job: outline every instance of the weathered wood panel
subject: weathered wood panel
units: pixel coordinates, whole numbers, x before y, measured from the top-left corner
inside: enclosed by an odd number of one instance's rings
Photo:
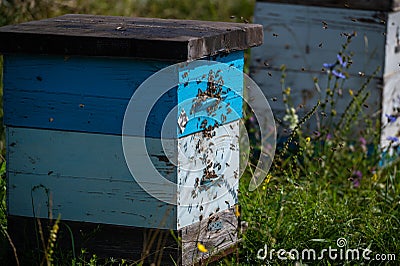
[[[347,56],[353,51],[352,64],[348,70],[349,78],[343,83],[342,96],[337,99],[336,111],[338,117],[342,114],[351,98],[349,91],[356,92],[368,77],[380,66],[381,70],[372,80],[367,89],[370,95],[367,103],[368,107],[363,110],[375,118],[382,101],[382,80],[385,62],[386,24],[382,24],[374,11],[368,11],[332,8],[257,2],[255,14],[255,21],[264,25],[265,44],[252,50],[250,74],[268,98],[276,100],[269,102],[276,118],[283,119],[285,112],[285,107],[282,103],[281,76],[280,66],[284,64],[286,68],[285,86],[291,87],[291,98],[295,107],[304,105],[304,108],[296,108],[300,117],[310,110],[317,103],[318,99],[324,99],[325,91],[327,84],[327,71],[322,71],[323,63],[334,63],[338,52],[346,39],[343,33],[357,32],[346,52]],[[313,117],[306,126],[312,130],[316,130],[317,122]],[[315,86],[313,81],[314,77],[318,78],[321,94]],[[320,115],[320,120],[325,118]],[[333,87],[334,80],[330,86]]]
[[[314,107],[320,99],[325,99],[325,91],[328,81],[327,73],[323,72],[303,72],[287,71],[285,81],[285,85],[291,88],[291,99],[299,117],[302,117]],[[280,82],[281,76],[281,71],[270,70],[266,69],[257,69],[253,68],[251,72],[252,77],[262,89],[268,100],[275,117],[281,121],[285,115],[285,105],[283,103],[282,91]],[[342,96],[335,99],[335,110],[337,114],[333,121],[338,121],[341,115],[352,98],[350,90],[355,94],[366,81],[367,77],[357,77],[353,76],[346,80],[341,89]],[[367,106],[363,107],[363,111],[371,116],[371,118],[379,119],[379,111],[381,106],[382,96],[382,78],[373,78],[366,88],[370,95],[366,101]],[[309,132],[317,129],[317,122],[313,116],[304,126]],[[319,112],[317,114],[321,122],[327,123],[327,118]],[[321,94],[316,87],[313,80],[314,77],[318,78],[318,83],[320,87]],[[334,83],[333,80],[330,87],[333,87]],[[328,111],[327,116],[332,117]],[[330,108],[325,109],[330,111]]]
[[[394,150],[398,149],[398,141],[392,141],[399,136],[400,122],[398,118],[400,114],[400,68],[399,64],[400,58],[400,12],[394,12],[389,14],[387,39],[386,46],[384,88],[382,98],[382,104],[381,123],[382,127],[381,134],[381,145],[383,149],[387,149],[390,145],[392,149],[388,151],[391,156]]]
[[[59,230],[57,236],[57,246],[55,250],[67,254],[74,251],[77,256],[80,255],[81,248],[86,250],[85,258],[89,259],[94,254],[99,258],[98,263],[102,264],[111,257],[115,259],[123,259],[130,264],[136,264],[142,261],[146,265],[153,263],[156,265],[175,265],[181,263],[181,249],[178,243],[172,235],[170,230],[143,228],[139,227],[123,226],[62,220],[59,225]],[[36,219],[29,217],[16,216],[10,215],[8,218],[8,231],[17,250],[19,257],[23,257],[24,252],[30,254],[43,250],[42,244],[37,242],[39,237],[38,232],[39,228]],[[55,220],[51,221],[47,219],[40,219],[41,226],[46,239],[48,239],[48,233]],[[8,261],[4,262],[8,265],[13,265],[14,261],[11,249]],[[179,237],[179,232],[173,230],[174,235]],[[155,236],[155,241],[151,238]]]
[[[0,53],[33,53],[70,55],[117,56],[164,60],[184,61],[197,59],[223,52],[242,50],[261,44],[262,40],[262,26],[253,24],[178,20],[168,20],[149,18],[137,18],[83,15],[65,15],[60,17],[8,26],[0,28]]]
[[[208,260],[211,260],[213,255],[215,255],[224,250],[236,244],[238,240],[237,234],[238,226],[238,219],[235,215],[234,207],[220,212],[204,219],[200,222],[195,223],[182,229],[182,265],[192,265],[199,261],[199,264],[207,264]],[[208,251],[209,252],[199,252],[197,245],[199,242],[203,244]]]
[[[399,66],[400,58],[400,12],[392,12],[388,14],[387,28],[385,52],[385,56],[384,75],[386,76],[394,74],[398,74],[400,70],[400,64]]]
[[[312,6],[329,7],[344,8],[359,9],[363,9],[377,11],[388,11],[397,10],[400,6],[400,0],[387,0],[383,1],[365,0],[305,0],[257,0],[260,2],[282,3],[285,4],[308,5]]]
[[[237,203],[238,199],[239,169],[239,122],[237,121],[224,125],[220,126],[211,131],[201,132],[190,135],[179,139],[178,144],[178,194],[177,227],[178,229],[195,223],[213,214],[227,209]]]
[[[380,18],[372,11],[350,10],[342,9],[280,4],[257,2],[255,10],[255,21],[262,24],[264,28],[264,45],[253,49],[251,67],[265,67],[264,62],[271,68],[279,69],[282,64],[286,65],[287,69],[300,72],[319,72],[325,63],[333,63],[337,60],[336,56],[347,37],[343,34],[357,32],[357,36],[353,39],[347,50],[347,55],[353,50],[352,63],[349,74],[357,76],[360,71],[370,76],[378,66],[384,67],[386,24],[382,23]],[[382,76],[383,70],[377,75]],[[383,14],[383,20],[387,16]]]
[[[167,64],[153,61],[136,61],[131,59],[113,58],[98,58],[50,56],[20,55],[6,55],[4,66],[4,108],[5,112],[4,123],[8,126],[26,127],[76,131],[111,134],[121,134],[122,128],[122,123],[128,102],[139,85],[154,73],[167,66]],[[182,80],[182,84],[170,90],[156,102],[147,120],[145,135],[149,137],[160,137],[163,124],[168,113],[180,102],[190,101],[196,96],[199,88],[205,90],[207,86],[207,77],[202,83],[198,83],[198,76],[208,75],[213,66],[206,66],[200,70],[190,70],[193,80]],[[242,101],[242,86],[231,86],[232,90],[226,93],[223,101],[225,105],[229,104],[234,111],[229,114],[223,109],[217,111],[218,119],[224,112],[226,117],[225,122],[233,121],[241,117]],[[243,71],[243,52],[239,51],[231,54],[212,57],[211,59],[232,65]],[[176,120],[171,122],[173,129],[167,137],[173,137],[191,134],[202,130],[201,125],[197,120],[189,121],[187,128],[183,134],[179,131]],[[138,105],[153,105],[153,99],[157,99],[160,95],[154,95],[155,91],[149,91],[145,98],[138,99]],[[221,73],[227,84],[241,84],[242,77],[235,77],[235,73]],[[131,135],[143,136],[143,128],[133,126]],[[136,113],[137,116],[145,117],[145,106],[142,107],[143,113]],[[176,73],[183,74],[185,67]],[[174,114],[175,120],[180,114]],[[188,115],[191,110],[186,110]],[[203,116],[201,112],[197,116]]]
[[[381,145],[383,149],[387,149],[389,147],[398,149],[399,141],[391,141],[399,137],[400,123],[398,118],[400,114],[400,71],[385,78],[385,88],[383,94],[381,121],[382,128],[381,133]],[[390,154],[392,154],[394,150],[390,150]]]
[[[142,189],[132,176],[126,164],[122,148],[121,136],[82,133],[44,130],[20,128],[7,128],[8,170],[8,210],[10,215],[33,216],[48,218],[50,211],[55,218],[59,213],[63,219],[79,221],[159,228],[176,228],[176,206],[169,205],[154,198]],[[171,181],[176,180],[176,167],[168,162],[158,159],[165,157],[161,141],[157,139],[148,139],[147,144],[149,156],[158,171],[166,178]],[[144,160],[147,155],[133,149],[129,154],[129,159],[140,161]],[[129,147],[135,147],[142,138],[128,137]],[[164,188],[162,183],[154,183],[151,188],[163,194]],[[146,169],[137,169],[136,173],[144,177],[150,173]],[[150,183],[153,176],[148,177]]]

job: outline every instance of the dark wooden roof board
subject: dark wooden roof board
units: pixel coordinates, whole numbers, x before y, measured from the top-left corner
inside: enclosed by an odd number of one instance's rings
[[[260,2],[282,3],[285,4],[294,4],[315,6],[328,7],[345,8],[365,10],[386,11],[395,11],[400,10],[400,0],[257,0]]]
[[[198,59],[213,55],[219,52],[227,52],[235,50],[242,50],[262,44],[263,36],[262,26],[254,24],[184,20],[172,20],[149,18],[136,18],[109,16],[81,15],[65,15],[59,17],[0,27],[0,53],[30,53],[76,55],[105,56],[116,56],[177,61]]]

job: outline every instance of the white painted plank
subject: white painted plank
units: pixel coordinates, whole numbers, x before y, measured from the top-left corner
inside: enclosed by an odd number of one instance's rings
[[[225,125],[222,125],[210,132],[212,135],[215,131],[215,136],[211,137],[205,137],[203,132],[196,133],[179,139],[178,150],[179,169],[178,172],[178,229],[197,222],[216,212],[225,210],[237,203],[237,193],[239,178],[239,120]],[[210,177],[213,171],[216,174],[212,178],[206,178],[208,172],[208,177]],[[206,168],[208,164],[211,168]]]

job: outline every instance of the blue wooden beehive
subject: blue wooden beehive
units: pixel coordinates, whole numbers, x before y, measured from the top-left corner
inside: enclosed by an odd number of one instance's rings
[[[193,68],[189,62],[201,59],[218,61],[243,72],[244,50],[262,43],[262,29],[260,25],[230,23],[77,15],[67,15],[59,17],[0,28],[0,51],[4,57],[4,121],[7,139],[7,178],[9,231],[18,247],[35,231],[21,234],[21,228],[32,228],[37,217],[44,220],[60,215],[63,222],[69,225],[77,243],[94,228],[99,228],[86,248],[103,256],[118,256],[134,259],[145,258],[147,262],[171,262],[170,257],[184,266],[227,249],[236,243],[237,219],[233,210],[237,200],[239,161],[238,129],[242,111],[243,78],[229,71],[222,72],[212,64]],[[130,103],[137,107],[139,118],[148,104],[154,104],[144,129],[124,120],[125,111],[134,92],[149,77],[160,70],[180,62],[176,71],[178,83],[161,96],[148,87],[148,97],[161,97],[154,103],[149,103],[146,97]],[[141,178],[147,179],[148,169],[139,167],[145,157],[150,159],[156,168],[166,179],[176,184],[175,202],[161,200],[146,192],[137,181],[128,167],[130,159],[135,166],[134,172]],[[164,137],[173,140],[178,152],[171,157],[163,150],[162,133],[164,120],[171,111],[175,121]],[[182,103],[189,100],[194,104],[200,96],[214,101],[213,108],[202,106],[189,107]],[[225,80],[218,95],[210,92],[210,79]],[[182,246],[168,240],[171,229],[182,239]],[[143,138],[146,142],[148,155],[135,149]],[[201,253],[196,246],[198,242],[204,243],[209,252]],[[123,147],[123,123],[127,123],[125,140],[130,145]],[[150,239],[151,232],[158,237],[156,243],[165,243],[157,247]],[[183,185],[194,186],[191,193],[180,191]],[[163,182],[152,185],[155,190],[163,190]],[[183,159],[197,157],[183,166]],[[203,166],[196,171],[191,170],[196,163]],[[155,257],[147,257],[155,249]],[[229,161],[223,158],[229,153]],[[172,245],[165,249],[166,242]]]
[[[372,78],[367,88],[369,95],[365,111],[370,117],[382,120],[382,146],[387,147],[389,142],[386,137],[397,135],[400,127],[399,120],[389,125],[386,114],[397,114],[396,106],[400,104],[399,92],[396,88],[398,81],[400,43],[399,34],[400,21],[399,10],[400,2],[396,0],[388,1],[337,1],[325,0],[321,1],[283,0],[257,1],[255,9],[255,22],[263,25],[265,38],[269,40],[268,44],[255,48],[252,53],[250,72],[252,77],[268,97],[275,97],[279,100],[271,103],[271,107],[277,117],[283,118],[286,110],[281,103],[282,95],[280,84],[281,75],[280,66],[285,63],[287,72],[285,85],[292,88],[292,97],[295,106],[305,106],[305,108],[298,108],[298,112],[304,114],[312,108],[320,97],[320,93],[314,84],[314,78],[318,78],[321,89],[325,88],[327,81],[327,70],[323,71],[323,64],[335,62],[337,54],[345,42],[348,35],[353,33],[357,34],[348,47],[346,53],[354,52],[348,78],[344,84],[342,97],[338,99],[336,109],[336,118],[340,118],[351,99],[350,90],[355,92],[362,86],[366,79]],[[318,121],[312,119],[309,125],[310,129],[315,130]],[[377,74],[373,75],[377,67],[381,67]],[[322,116],[318,114],[320,121]]]

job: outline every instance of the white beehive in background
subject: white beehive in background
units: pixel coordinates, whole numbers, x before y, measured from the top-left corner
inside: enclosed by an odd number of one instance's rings
[[[400,77],[399,73],[400,31],[400,15],[397,11],[400,1],[283,1],[257,1],[255,9],[255,22],[263,25],[264,31],[264,45],[252,50],[250,71],[252,77],[262,89],[266,96],[278,100],[269,102],[276,117],[282,119],[285,113],[285,107],[282,103],[281,76],[280,68],[282,64],[286,65],[286,71],[285,86],[291,87],[291,96],[295,106],[304,105],[304,108],[298,108],[299,116],[312,109],[320,98],[324,99],[323,94],[326,87],[328,74],[322,70],[324,63],[332,63],[336,61],[337,55],[349,34],[357,33],[344,53],[353,52],[352,64],[348,71],[349,75],[344,84],[341,99],[337,100],[336,117],[340,117],[351,98],[351,93],[357,91],[369,76],[370,78],[379,66],[381,70],[373,77],[367,88],[369,96],[365,110],[370,116],[382,120],[382,126],[381,145],[388,146],[387,137],[399,137],[400,121],[394,121],[388,125],[388,115],[397,116],[400,106],[400,92],[397,88]],[[313,131],[316,127],[316,120],[312,118],[307,126]],[[318,83],[321,89],[321,95],[314,83],[314,78],[318,78]]]

